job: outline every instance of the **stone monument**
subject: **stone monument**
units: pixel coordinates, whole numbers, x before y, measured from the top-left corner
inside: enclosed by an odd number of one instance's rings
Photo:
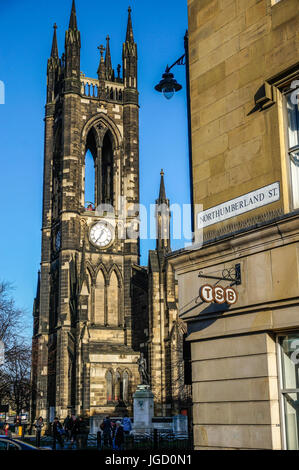
[[[154,412],[154,395],[150,389],[148,373],[147,372],[147,363],[142,352],[140,357],[137,361],[141,384],[137,386],[137,390],[133,396],[134,400],[134,430],[138,432],[146,432],[152,429],[153,425],[152,420]]]

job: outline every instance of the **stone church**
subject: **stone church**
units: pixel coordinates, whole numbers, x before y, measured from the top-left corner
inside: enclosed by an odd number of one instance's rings
[[[148,267],[140,266],[138,227],[130,207],[139,203],[139,114],[137,78],[137,46],[134,40],[130,7],[125,38],[122,50],[122,67],[113,70],[108,35],[105,47],[99,47],[100,57],[96,78],[88,78],[80,70],[81,39],[73,0],[69,25],[65,35],[65,52],[59,57],[55,24],[51,54],[47,69],[47,98],[45,118],[44,174],[41,266],[33,312],[34,320],[32,372],[33,393],[32,400],[32,419],[40,415],[49,421],[57,414],[61,419],[71,412],[88,416],[108,414],[118,416],[125,412],[132,413],[132,397],[140,380],[137,361],[142,353],[146,357],[151,388],[155,396],[155,416],[168,416],[178,413],[187,406],[189,389],[184,384],[183,341],[186,326],[178,319],[177,300],[177,285],[167,257],[171,249],[169,236],[164,237],[164,230],[170,226],[170,211],[156,211],[157,236],[156,249],[149,252]],[[85,195],[85,169],[87,154],[92,155],[94,170],[94,200],[87,203]],[[160,192],[156,202],[169,208],[169,201],[166,196],[163,173],[161,172]],[[128,226],[135,231],[135,236],[127,235]],[[120,204],[125,199],[125,218]],[[98,206],[106,208],[99,214]]]

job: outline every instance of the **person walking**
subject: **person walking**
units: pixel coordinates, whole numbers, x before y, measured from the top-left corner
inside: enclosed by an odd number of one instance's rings
[[[5,436],[10,438],[12,436],[9,424],[7,422],[4,426],[4,434]]]
[[[132,429],[132,426],[131,421],[127,414],[126,413],[122,420],[122,424],[124,433],[125,435],[129,435]]]
[[[43,418],[41,417],[39,417],[36,422],[35,424],[36,432],[36,447],[40,448],[40,444],[41,432],[44,425]]]
[[[81,415],[78,420],[78,432],[77,439],[78,447],[76,447],[80,450],[84,450],[87,449],[88,433],[89,430],[86,422]]]
[[[53,450],[56,450],[56,442],[57,440],[59,444],[61,449],[65,448],[64,447],[62,435],[63,435],[63,427],[58,418],[59,417],[55,417],[54,419],[53,426]]]
[[[112,425],[109,414],[105,419],[103,423],[103,434],[104,446],[109,447],[113,446],[112,445]]]
[[[123,449],[124,439],[124,431],[120,421],[116,421],[115,436],[114,434],[113,449],[119,451],[120,451]]]
[[[17,416],[15,420],[15,431],[20,437],[22,434],[22,427],[21,420],[20,416]]]
[[[77,419],[75,415],[72,415],[71,418],[69,425],[70,429],[70,438],[71,442],[70,446],[72,447],[74,443],[77,443],[78,428],[78,424]]]
[[[70,415],[68,415],[65,419],[63,425],[65,432],[66,439],[68,442],[71,438],[71,432],[72,424],[72,419]]]

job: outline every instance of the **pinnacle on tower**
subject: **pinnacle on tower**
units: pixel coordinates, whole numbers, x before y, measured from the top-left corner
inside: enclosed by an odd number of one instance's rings
[[[131,11],[132,11],[130,6],[128,9],[128,20],[127,27],[126,38],[126,42],[134,43],[133,29],[132,26]]]
[[[164,181],[164,172],[162,168],[160,173],[161,177],[160,182],[159,199],[159,202],[167,202],[166,195],[166,193]]]
[[[169,201],[166,197],[166,193],[164,181],[164,173],[163,168],[160,173],[161,178],[160,181],[159,197],[156,201],[156,221],[157,227],[156,250],[162,250],[170,251],[170,205]]]
[[[104,59],[103,54],[105,50],[105,47],[102,45],[101,44],[98,48],[100,52],[101,57],[100,58],[100,63],[97,71],[100,82],[102,80],[105,80],[106,70],[105,63]]]
[[[56,32],[57,28],[56,22],[53,27],[54,29],[52,45],[51,53],[51,57],[53,58],[57,58],[59,57],[58,50],[57,40],[57,36]]]
[[[110,45],[109,41],[110,41],[109,35],[107,35],[106,40],[106,46],[105,63],[105,67],[106,79],[110,81],[113,77],[113,73],[111,57],[110,49]]]
[[[76,13],[75,0],[73,0],[72,4],[71,17],[70,15],[69,29],[75,30],[79,29],[77,27],[77,20]]]
[[[69,27],[65,34],[65,72],[64,76],[65,80],[65,91],[70,91],[80,93],[81,89],[80,72],[80,50],[81,46],[80,31],[78,30],[75,3],[75,1],[73,0],[71,14],[70,18]]]

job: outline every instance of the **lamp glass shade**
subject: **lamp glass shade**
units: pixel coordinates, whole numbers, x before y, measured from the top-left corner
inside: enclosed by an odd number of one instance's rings
[[[174,93],[174,89],[170,87],[166,87],[162,90],[164,97],[168,100],[169,100],[173,97]]]
[[[158,85],[155,86],[155,88],[158,92],[162,92],[166,99],[170,99],[173,97],[174,93],[182,89],[182,86],[174,79],[174,75],[172,73],[166,72],[162,75],[162,80],[160,81]]]

